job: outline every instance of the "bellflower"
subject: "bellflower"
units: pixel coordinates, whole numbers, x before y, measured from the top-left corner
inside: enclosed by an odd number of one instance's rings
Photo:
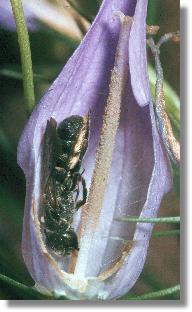
[[[143,268],[153,226],[149,223],[124,224],[118,220],[122,217],[128,216],[147,217],[156,217],[163,195],[170,190],[172,182],[170,164],[165,150],[157,130],[148,81],[146,50],[146,20],[147,0],[104,0],[99,12],[84,39],[66,65],[33,112],[23,132],[18,149],[18,162],[24,172],[26,179],[26,197],[23,230],[22,246],[23,256],[28,269],[39,290],[57,295],[65,295],[72,299],[110,299],[117,298],[128,292],[137,280]],[[41,192],[40,188],[43,140],[47,121],[52,117],[59,123],[66,118],[72,115],[86,116],[89,112],[90,118],[90,134],[88,148],[81,167],[85,169],[84,176],[89,193],[88,202],[74,214],[73,226],[78,236],[80,248],[76,255],[72,254],[65,257],[57,256],[47,250],[41,231],[39,216]],[[113,133],[114,139],[101,144],[100,140],[102,121],[109,112],[111,116],[112,127],[108,134]],[[111,164],[108,179],[104,170],[100,172],[101,177],[95,188],[96,199],[94,198],[93,185],[97,178],[95,171],[100,160],[104,169],[107,162]],[[110,153],[101,161],[97,152],[98,146],[107,148],[112,154],[112,159],[110,163]],[[106,182],[106,190],[102,189],[103,181]],[[105,194],[100,204],[101,193]],[[111,105],[110,111],[107,104]],[[95,173],[95,179],[91,179]]]

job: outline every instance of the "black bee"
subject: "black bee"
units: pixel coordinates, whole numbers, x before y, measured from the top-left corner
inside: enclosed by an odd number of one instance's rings
[[[62,255],[66,255],[75,250],[78,250],[78,241],[77,236],[71,225],[74,213],[86,202],[87,194],[86,183],[80,172],[81,163],[88,146],[89,128],[89,115],[83,117],[74,115],[63,120],[58,127],[56,121],[52,118],[47,121],[47,125],[44,137],[42,161],[42,180],[41,184],[44,185],[43,190],[42,217],[41,217],[43,230],[47,247],[51,248],[56,253]],[[79,186],[81,182],[83,195],[81,200],[77,200],[79,195]]]

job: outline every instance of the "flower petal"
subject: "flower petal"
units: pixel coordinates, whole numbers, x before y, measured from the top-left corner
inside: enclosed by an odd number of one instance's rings
[[[138,206],[136,201],[132,201],[136,205],[131,207],[131,200],[129,206],[126,211],[127,215],[133,215],[143,217],[156,217],[162,198],[172,187],[172,176],[171,167],[162,142],[157,131],[151,96],[144,101],[143,92],[136,97],[134,91],[139,86],[145,90],[145,94],[149,94],[149,82],[147,72],[147,65],[136,68],[137,78],[134,82],[135,73],[134,71],[137,61],[137,57],[133,60],[130,55],[134,55],[136,45],[132,45],[134,37],[137,41],[138,31],[135,25],[140,25],[133,21],[133,25],[129,42],[130,48],[129,62],[130,66],[130,71],[133,93],[128,104],[129,106],[129,111],[134,112],[131,108],[131,104],[137,107],[149,101],[149,107],[142,108],[142,119],[145,119],[145,124],[140,123],[136,126],[137,132],[139,128],[144,132],[134,139],[133,131],[129,130],[125,131],[127,140],[129,131],[133,137],[133,142],[128,145],[133,147],[135,142],[137,152],[133,155],[131,150],[127,151],[128,156],[122,170],[126,172],[126,163],[131,153],[132,155],[132,165],[134,166],[135,157],[140,156],[141,162],[137,167],[138,172],[142,180],[142,172],[145,179],[150,177],[150,181],[145,180],[142,189],[143,193],[140,197],[144,201],[140,201]],[[137,280],[143,268],[147,252],[149,241],[154,224],[144,223],[137,223],[134,238],[135,243],[131,251],[128,255],[124,264],[113,279],[106,283],[102,293],[99,296],[110,299],[121,296],[130,290]],[[145,29],[145,22],[146,16],[142,14],[142,19],[138,12],[146,12],[146,2],[142,1],[138,1],[135,12],[134,21],[138,18]],[[138,112],[130,118],[135,123],[140,120]],[[125,185],[131,184],[135,179],[135,174],[129,184],[124,180]],[[142,84],[142,77],[146,77],[146,82]],[[142,148],[144,157],[141,157]],[[127,168],[130,173],[132,168]],[[141,185],[136,180],[136,185]],[[145,33],[142,39],[145,41]],[[142,45],[146,48],[146,43]],[[139,78],[141,83],[137,82]],[[139,87],[136,92],[139,93]],[[132,67],[130,62],[133,62]],[[134,100],[134,95],[137,101]]]
[[[58,123],[72,114],[85,115],[90,111],[91,119],[90,136],[88,150],[83,161],[84,173],[87,185],[89,189],[94,166],[96,148],[98,144],[103,115],[108,93],[110,77],[114,62],[120,27],[119,19],[114,16],[114,12],[120,11],[133,17],[136,1],[120,0],[104,0],[99,13],[83,41],[34,111],[22,135],[18,149],[18,161],[25,173],[27,184],[23,236],[23,254],[28,269],[36,283],[50,291],[54,290],[58,294],[66,294],[72,298],[96,297],[105,298],[112,298],[120,296],[131,288],[141,272],[145,259],[152,228],[151,224],[137,224],[135,229],[133,225],[123,225],[114,219],[125,215],[146,216],[155,216],[158,210],[162,196],[169,188],[171,184],[171,177],[169,163],[157,131],[150,97],[146,61],[136,54],[134,61],[130,56],[134,50],[133,38],[140,44],[140,40],[145,43],[145,32],[140,27],[139,19],[141,19],[141,25],[145,25],[146,1],[137,0],[136,13],[131,31],[131,37],[127,46],[126,55],[130,57],[129,61],[130,71],[123,102],[120,123],[116,138],[116,142],[108,185],[99,221],[92,243],[84,274],[80,280],[78,269],[75,274],[66,273],[70,261],[57,260],[47,253],[40,234],[38,215],[40,207],[40,179],[42,142],[47,121],[51,117],[55,118]],[[133,245],[121,268],[105,279],[101,278],[123,252],[125,246],[112,238],[116,236],[135,240],[139,243]],[[134,81],[134,65],[138,63],[143,65],[136,67],[138,75],[141,79]],[[134,87],[138,82],[140,89]],[[141,46],[140,52],[146,53]],[[147,83],[143,81],[146,76]],[[129,28],[126,36],[129,36]],[[77,262],[80,271],[81,266]],[[143,107],[146,103],[150,104]]]
[[[47,121],[52,115],[58,122],[73,114],[78,114],[83,115],[92,109],[91,115],[93,115],[91,129],[93,129],[90,138],[90,144],[87,156],[91,161],[86,168],[87,185],[89,185],[93,168],[94,160],[92,156],[95,152],[95,144],[98,140],[104,106],[107,96],[110,73],[114,62],[115,50],[117,44],[120,25],[119,20],[113,18],[113,12],[117,10],[121,10],[126,14],[133,14],[135,2],[131,1],[111,1],[105,0],[98,15],[88,33],[80,46],[68,62],[59,76],[55,81],[34,111],[28,123],[25,128],[18,147],[18,162],[25,173],[27,184],[23,236],[23,253],[26,264],[35,281],[48,289],[53,289],[60,291],[59,285],[60,278],[57,273],[54,266],[46,262],[42,248],[38,242],[39,237],[35,230],[35,224],[31,212],[35,202],[35,214],[38,215],[40,195],[39,191],[40,187],[40,159],[42,139]]]
[[[133,90],[134,95],[139,105],[143,106],[149,104],[150,98],[150,90],[148,86],[148,74],[146,70],[147,66],[146,43],[146,22],[147,0],[138,0],[137,3],[134,19],[130,35],[129,43],[130,43],[129,59],[131,78],[131,82]]]
[[[91,111],[94,118],[93,125],[95,129],[100,128],[102,120],[101,117],[104,111],[104,107],[108,94],[108,88],[110,77],[110,72],[113,67],[120,26],[120,21],[114,17],[114,12],[121,11],[126,15],[133,15],[135,6],[135,1],[129,0],[105,0],[102,5],[100,11],[95,20],[81,44],[67,63],[58,77],[54,82],[40,102],[34,111],[23,133],[20,143],[21,146],[24,143],[25,148],[19,153],[18,158],[19,163],[23,170],[28,169],[28,159],[31,152],[31,146],[33,146],[33,137],[35,137],[35,130],[38,137],[42,137],[47,121],[51,116],[55,118],[58,123],[72,114],[77,114],[84,115]],[[36,137],[35,148],[39,150],[40,142],[40,138]],[[94,141],[92,146],[95,147]]]

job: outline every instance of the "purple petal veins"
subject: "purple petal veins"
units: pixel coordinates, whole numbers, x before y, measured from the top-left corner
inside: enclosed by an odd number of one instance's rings
[[[25,174],[27,184],[23,236],[23,254],[28,269],[39,288],[59,294],[65,294],[73,299],[97,298],[108,299],[116,298],[124,294],[134,285],[142,270],[145,260],[152,228],[151,224],[139,223],[135,225],[131,224],[122,224],[116,219],[128,215],[148,217],[156,216],[162,197],[171,188],[171,173],[169,161],[158,134],[156,127],[149,87],[147,71],[145,28],[147,0],[105,0],[93,24],[81,44],[35,109],[23,132],[18,149],[18,161]],[[40,177],[42,141],[47,121],[51,117],[55,118],[58,123],[70,115],[77,114],[83,116],[89,112],[91,116],[90,138],[88,149],[83,161],[84,174],[88,190],[90,186],[105,106],[108,97],[111,72],[113,68],[121,24],[115,13],[120,10],[125,15],[134,16],[133,21],[127,28],[127,47],[121,56],[127,67],[128,75],[122,100],[120,122],[116,136],[116,140],[107,188],[98,223],[92,238],[92,242],[86,255],[86,263],[83,259],[83,249],[79,251],[74,274],[69,273],[70,257],[63,259],[57,259],[48,253],[42,241],[38,216],[40,196]],[[121,237],[134,241],[129,253],[122,241],[113,239]],[[84,209],[80,210],[74,218],[74,225],[77,230]]]

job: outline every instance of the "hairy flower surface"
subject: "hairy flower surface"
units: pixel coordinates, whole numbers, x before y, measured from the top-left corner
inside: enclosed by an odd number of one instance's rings
[[[148,217],[156,217],[163,196],[171,187],[171,171],[169,162],[161,140],[157,131],[148,81],[146,50],[146,21],[147,0],[104,0],[99,12],[87,34],[81,44],[35,109],[23,132],[18,149],[18,161],[26,176],[26,197],[22,246],[25,263],[38,288],[42,291],[53,292],[57,295],[65,295],[73,299],[89,299],[93,298],[108,299],[117,298],[128,292],[137,280],[143,268],[153,225],[149,223],[125,224],[117,219],[127,216]],[[41,229],[39,216],[41,195],[41,173],[43,140],[47,121],[52,117],[59,123],[66,118],[72,115],[84,116],[90,113],[90,134],[88,148],[81,167],[85,169],[84,176],[88,190],[91,188],[96,156],[106,104],[116,97],[120,106],[119,126],[116,133],[111,165],[103,201],[100,209],[93,210],[90,201],[74,215],[73,226],[79,236],[79,245],[80,249],[77,255],[72,254],[65,257],[56,256],[45,246]],[[113,142],[109,141],[108,146],[109,150]],[[114,114],[118,113],[118,109],[114,110]]]

